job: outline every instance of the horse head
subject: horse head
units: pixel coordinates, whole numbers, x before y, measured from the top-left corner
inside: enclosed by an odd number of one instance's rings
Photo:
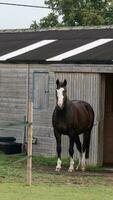
[[[56,81],[57,88],[56,86],[56,103],[58,107],[58,108],[63,109],[66,101],[67,99],[67,88],[66,90],[67,81],[65,80],[62,82],[58,81],[60,80],[58,78]]]

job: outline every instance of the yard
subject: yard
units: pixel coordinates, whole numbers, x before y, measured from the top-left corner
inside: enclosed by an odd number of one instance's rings
[[[64,160],[64,165],[62,171],[58,173],[54,171],[55,168],[56,158],[33,157],[33,182],[31,187],[26,185],[26,160],[24,155],[5,155],[1,153],[0,156],[0,200],[36,200],[34,199],[41,200],[58,200],[56,199],[65,200],[87,200],[85,199],[94,200],[109,200],[113,199],[113,173],[104,172],[102,168],[91,167],[90,169],[85,172],[74,172],[71,174],[67,172],[68,164],[67,160]]]

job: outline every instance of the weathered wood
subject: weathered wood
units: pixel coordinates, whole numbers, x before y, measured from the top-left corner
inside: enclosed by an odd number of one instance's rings
[[[0,122],[7,121],[14,121],[14,122],[18,120],[21,121],[23,121],[26,114],[26,87],[27,83],[26,79],[27,69],[27,65],[13,65],[7,64],[5,65],[0,65],[0,114]],[[10,126],[9,129],[0,131],[0,135],[15,136],[17,142],[22,142],[23,138],[24,125],[23,127],[19,126],[15,126],[17,127],[13,127],[13,130],[10,130]],[[22,66],[23,68],[20,67]]]
[[[42,154],[55,155],[55,142],[52,136],[52,127],[51,120],[52,114],[55,104],[55,81],[57,78],[62,79],[66,78],[68,82],[68,92],[70,99],[78,99],[87,101],[91,104],[94,109],[95,113],[95,125],[93,129],[91,141],[90,156],[89,164],[95,164],[101,160],[102,164],[102,148],[103,143],[99,146],[101,140],[102,142],[104,121],[103,122],[104,110],[104,90],[103,90],[105,82],[101,81],[102,77],[101,73],[113,73],[113,65],[95,65],[87,64],[83,65],[79,64],[54,64],[50,65],[34,64],[0,64],[0,120],[8,121],[13,120],[23,120],[26,113],[27,104],[26,103],[26,98],[33,99],[33,93],[35,92],[35,101],[37,104],[37,99],[41,96],[40,104],[45,106],[45,108],[40,110],[38,109],[34,109],[33,116],[33,120],[34,129],[33,133],[38,139],[40,146],[38,144],[33,146],[33,153]],[[33,75],[36,71],[36,73],[48,74],[48,79],[43,78],[42,84],[39,78],[35,81],[40,85],[40,89],[41,93],[38,93],[38,91],[33,91],[33,86],[34,82]],[[15,135],[18,141],[21,141],[23,128],[16,127],[14,131],[0,131],[0,135],[6,134],[10,136]],[[63,156],[68,156],[68,144],[66,138],[63,138]],[[47,90],[49,90],[48,96],[44,97],[44,93],[41,92],[45,90],[44,89],[46,83],[46,86],[48,81],[48,86]],[[78,156],[75,152],[75,158]],[[29,68],[29,77],[28,74],[28,66]],[[29,81],[29,87],[27,86]],[[47,141],[44,139],[46,137]],[[48,102],[47,104],[44,102]]]
[[[90,103],[94,110],[95,114],[95,123],[94,121],[95,126],[93,128],[91,136],[90,156],[89,160],[89,164],[96,164],[98,160],[98,136],[99,132],[98,131],[100,112],[100,81],[101,77],[99,74],[91,73],[75,73],[69,72],[71,73],[61,72],[60,72],[55,74],[56,75],[56,79],[62,80],[66,79],[68,83],[67,86],[67,93],[70,99],[73,100],[83,100],[89,103]],[[68,146],[68,142],[65,136],[64,136],[62,141],[63,145],[63,148],[64,156],[68,157],[68,150],[67,152]],[[75,158],[79,157],[78,156],[78,152],[75,146]]]
[[[44,73],[40,73],[36,72],[35,74],[34,72],[34,81],[33,79],[34,83],[33,82],[34,90],[34,108],[41,109],[39,110],[46,109],[47,109],[49,104],[48,99],[49,101],[49,87],[48,89],[49,83],[49,78],[48,80],[49,76],[48,73],[42,72]]]
[[[111,65],[106,64],[108,65],[104,64],[103,65],[95,64],[61,64],[63,65],[59,64],[52,64],[51,66],[51,70],[55,72],[67,72],[65,73],[72,72],[79,72],[86,73],[84,72],[91,73],[113,73],[113,67],[112,63]]]
[[[27,184],[30,186],[32,182],[32,130],[33,116],[33,106],[32,102],[29,102],[28,109],[28,123],[29,121],[28,130],[28,137],[27,142],[28,140],[27,145],[27,157],[28,155],[27,162]]]
[[[55,148],[56,150],[55,146],[56,142],[55,142],[54,138],[46,137],[42,137],[38,136],[37,139],[37,145],[33,145],[33,154],[35,154],[47,156],[52,156],[56,154],[56,151]]]
[[[106,75],[106,79],[105,96],[105,115],[104,122],[105,120],[104,129],[104,154],[103,158],[104,164],[109,164],[113,165],[113,74],[108,74],[110,75]]]

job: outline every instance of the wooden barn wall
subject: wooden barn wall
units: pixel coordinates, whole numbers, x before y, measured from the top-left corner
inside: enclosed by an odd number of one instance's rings
[[[5,125],[7,122],[24,121],[24,117],[26,114],[26,97],[27,77],[27,69],[26,65],[21,65],[21,67],[17,66],[19,65],[14,65],[14,68],[13,66],[9,64],[10,65],[0,65],[0,125]],[[3,136],[16,137],[17,142],[22,142],[24,133],[24,127],[22,126],[14,127],[8,127],[7,130],[0,130],[0,136]]]
[[[52,114],[55,103],[55,80],[54,72],[51,72],[50,67],[50,66],[45,65],[47,66],[38,65],[38,69],[36,65],[30,65],[29,68],[29,99],[33,100],[33,104],[35,101],[34,97],[35,85],[34,86],[35,78],[35,74],[38,75],[36,74],[40,73],[40,75],[48,73],[48,90],[49,94],[48,98],[48,104],[47,108],[36,108],[34,104],[33,115],[33,135],[37,140],[37,144],[34,144],[33,147],[33,154],[43,155],[50,156],[55,155],[56,151],[55,144],[55,139],[53,134],[52,121]],[[40,79],[40,90],[42,86],[42,91],[44,86],[43,81],[42,83]],[[38,99],[41,94],[42,96],[42,93],[39,93],[39,97],[37,94],[37,97]],[[38,80],[37,79],[35,84],[39,84]]]
[[[83,72],[77,73],[78,72],[74,73],[56,72],[55,76],[61,80],[67,79],[67,92],[70,99],[73,100],[77,99],[78,100],[83,100],[89,102],[93,108],[95,113],[95,119],[94,126],[92,131],[91,142],[90,151],[90,155],[89,164],[96,164],[98,161],[98,140],[100,117],[100,94],[101,90],[100,87],[101,77],[99,74],[95,73],[81,73]],[[62,140],[62,144],[63,156],[67,157],[68,155],[69,157],[68,150],[69,146],[68,142],[68,138],[65,136],[63,136]],[[75,158],[79,157],[78,156],[78,153],[76,147],[75,148]],[[82,142],[82,138],[81,136],[81,140]]]
[[[37,140],[37,144],[33,144],[33,154],[40,154],[49,156],[56,155],[56,144],[55,140],[51,121],[52,117],[52,113],[55,105],[55,81],[58,77],[60,80],[67,79],[68,85],[67,84],[68,92],[68,96],[72,99],[77,99],[84,100],[90,103],[94,109],[95,113],[95,121],[92,133],[89,164],[96,164],[100,158],[99,157],[102,152],[98,147],[99,140],[101,140],[102,134],[99,136],[100,129],[103,124],[102,122],[100,128],[101,117],[103,120],[103,111],[101,114],[100,109],[103,109],[102,105],[105,103],[100,101],[103,90],[101,86],[104,85],[101,80],[103,80],[101,74],[94,72],[77,72],[73,66],[72,71],[74,72],[70,72],[71,68],[67,67],[67,68],[63,67],[59,73],[58,67],[47,65],[40,65],[33,64],[27,65],[17,64],[8,64],[4,65],[0,64],[0,123],[4,121],[23,120],[26,113],[26,105],[28,96],[29,94],[29,100],[33,100],[33,102],[37,105],[34,98],[35,87],[34,83],[35,79],[34,73],[48,73],[48,93],[49,91],[47,108],[41,109],[34,107],[33,112],[33,135]],[[12,136],[16,137],[17,141],[20,142],[23,140],[24,127],[15,127],[15,129],[5,131],[0,129],[0,136]],[[64,136],[62,141],[63,149],[63,156],[68,158],[68,139]],[[78,156],[77,152],[75,147],[75,158]],[[29,87],[27,86],[29,81]]]

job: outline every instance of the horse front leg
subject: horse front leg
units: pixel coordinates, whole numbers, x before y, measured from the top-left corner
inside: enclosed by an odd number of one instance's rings
[[[56,148],[58,159],[57,160],[56,171],[60,171],[61,169],[61,163],[62,165],[61,156],[61,134],[56,131],[54,131],[55,136],[56,140]]]
[[[69,140],[69,148],[70,162],[70,166],[68,170],[69,172],[73,172],[74,170],[74,161],[73,157],[74,151],[74,138],[73,134],[71,135],[70,133]]]

